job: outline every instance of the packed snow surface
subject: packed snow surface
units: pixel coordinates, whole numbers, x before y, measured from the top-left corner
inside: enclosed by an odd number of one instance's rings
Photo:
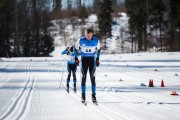
[[[162,53],[147,53],[125,54],[101,55],[100,60],[100,65],[97,69],[96,74],[96,89],[98,105],[94,105],[91,101],[91,84],[89,74],[88,75],[86,83],[87,87],[86,91],[87,103],[87,107],[81,103],[81,83],[80,68],[78,65],[77,74],[77,93],[74,93],[72,89],[67,93],[65,89],[67,73],[66,62],[66,55],[56,57],[42,58],[0,58],[0,65],[0,120],[180,120],[180,95],[170,95],[173,91],[180,94],[180,52]],[[150,79],[153,80],[154,87],[149,87],[149,83]],[[71,83],[70,81],[71,88],[73,88],[73,81],[71,76]],[[165,87],[161,87],[162,79]]]

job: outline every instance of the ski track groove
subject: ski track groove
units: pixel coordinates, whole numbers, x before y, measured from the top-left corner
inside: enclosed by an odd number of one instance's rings
[[[109,110],[109,112],[110,112],[119,116],[121,118],[124,117],[125,120],[128,119],[129,120],[131,120],[138,119],[134,117],[136,116],[133,116],[124,112],[123,112],[118,109],[117,110],[117,106],[115,107],[113,107],[113,109],[108,107],[102,104],[104,103],[101,102],[97,102],[100,103],[101,106],[103,106],[103,108]],[[110,94],[115,95],[115,92],[114,94],[110,92],[109,91]],[[99,82],[98,82],[98,84],[103,84]],[[124,115],[124,116],[120,116],[118,115]],[[117,97],[121,97],[123,96],[119,96]],[[130,99],[127,97],[126,97],[126,98]],[[114,106],[116,105],[114,104],[113,104]],[[89,97],[89,99],[90,99],[90,98]],[[134,99],[133,98],[133,100],[134,100]]]
[[[173,111],[179,111],[179,109],[176,109],[179,107],[174,107],[169,105],[169,104],[164,102],[160,102],[158,101],[145,98],[144,97],[131,95],[132,96],[126,95],[123,94],[123,95],[116,94],[112,92],[109,93],[115,96],[126,98],[126,99],[134,101],[135,102],[129,102],[127,103],[140,104],[148,104],[152,106],[155,106],[156,109],[156,105],[159,109],[160,108],[169,110],[170,109]],[[151,115],[150,113],[146,112],[146,114],[150,114]],[[180,104],[180,103],[176,103],[179,104]],[[144,112],[143,110],[142,112]]]
[[[174,110],[179,111],[179,108],[178,110],[176,106],[176,108],[172,106],[171,106],[167,103],[163,102],[159,102],[155,100],[148,99],[140,96],[134,96],[130,95],[132,96],[121,94],[122,95],[116,94],[120,92],[116,92],[115,94],[116,89],[112,89],[111,87],[111,91],[109,93],[112,95],[116,96],[120,98],[122,97],[127,99],[128,100],[135,101],[133,102],[128,102],[126,103],[141,104],[147,104],[151,105],[156,106],[159,108],[160,106],[163,110],[164,108],[168,110],[171,109],[172,109],[172,111]],[[129,116],[128,120],[131,116],[131,118],[136,119],[138,118],[132,118],[136,116],[133,116],[128,114],[127,116]],[[117,107],[117,105],[113,104],[111,105],[116,106],[116,107],[113,107],[113,110],[118,108]],[[140,111],[142,112],[146,114],[152,115],[148,112]],[[98,81],[99,86],[101,84],[104,84],[99,82]],[[125,115],[127,114],[125,113],[121,113]],[[108,90],[109,92],[109,87]],[[126,102],[121,102],[124,103]],[[110,110],[110,107],[109,108]]]
[[[136,100],[134,103],[140,104],[139,103],[143,104],[141,103],[146,104],[151,104],[159,107],[161,106],[162,108],[171,109],[173,110],[176,109],[175,107],[171,106],[170,107],[168,103],[155,100],[145,98],[141,96],[134,96],[124,95],[123,93],[123,98],[124,97],[127,99],[133,100],[133,101],[138,99],[137,103]],[[150,78],[154,78],[160,80],[162,80],[162,77],[160,77],[165,75],[163,73],[159,73],[159,72],[154,75],[153,76],[151,72],[151,74],[147,74],[139,71],[137,72],[136,71],[131,69],[131,70],[123,68],[123,71],[126,71],[131,73],[127,73],[131,75],[139,76],[140,73],[141,77],[141,78],[145,78],[149,79]],[[122,97],[122,95],[120,96],[118,97]],[[166,76],[168,76],[170,78],[167,74]],[[171,81],[171,82],[175,83],[172,81]],[[117,89],[113,90],[116,91],[116,90]],[[116,94],[114,93],[113,93],[114,95]],[[161,95],[162,97],[164,96],[162,95]],[[99,81],[98,84],[100,83]],[[119,91],[118,88],[117,90]],[[138,75],[136,74],[138,73]],[[177,111],[179,111],[178,109]]]
[[[46,60],[44,61],[45,67],[47,71],[52,77],[56,79],[60,82],[61,82],[61,80],[58,76],[54,74],[54,72],[51,68],[48,60]],[[43,113],[48,112],[49,109],[45,110],[47,109],[41,109],[39,110],[43,112],[40,113]],[[49,116],[44,115],[44,118],[48,118]],[[48,105],[47,107],[49,107]]]
[[[110,120],[115,120],[111,118],[113,117],[111,116],[106,114],[96,107],[99,107],[97,106],[88,104],[91,102],[89,102],[88,101],[87,106],[84,107],[87,107],[89,110],[94,111],[95,110],[99,113],[105,117],[105,119]],[[74,91],[72,92],[67,93],[72,95],[70,96],[73,96],[77,101],[78,99],[80,103],[81,102],[79,98],[81,98],[81,95],[76,92],[75,94]],[[64,89],[66,90],[66,81],[64,77],[66,76],[64,76],[60,79],[62,79],[62,84]],[[53,71],[51,67],[48,63],[48,67],[50,70],[50,72],[53,72],[54,70]],[[70,87],[73,91],[73,87],[71,86]],[[55,76],[56,76],[56,74],[52,75]],[[111,112],[113,112],[112,110]]]
[[[164,76],[168,77],[171,81],[172,78],[170,78],[171,77],[165,74],[165,75],[164,74],[159,72],[159,71],[156,72],[155,70],[154,73],[155,71],[157,75],[158,73],[159,75],[158,76],[156,75],[155,77],[151,74],[152,75],[148,74],[147,74],[143,72],[139,72],[141,71],[136,72],[134,69],[130,69],[127,67],[128,68],[122,67],[122,71],[124,72],[131,72],[132,74],[139,73],[142,75],[143,75],[147,76],[145,78],[149,79],[154,78],[159,79],[157,80],[162,80],[163,79],[162,76]],[[142,69],[140,68],[135,68],[138,69]],[[150,69],[154,69],[152,68],[150,68]],[[166,62],[165,64],[167,64]],[[168,64],[170,64],[169,62]],[[152,71],[150,71],[152,72],[154,72]],[[155,66],[154,68],[155,69]],[[130,73],[128,73],[128,74],[129,74]],[[136,74],[136,76],[137,76],[137,75]],[[139,77],[139,76],[138,75],[138,77]],[[173,81],[172,80],[172,82],[173,82]]]
[[[88,98],[87,105],[85,107],[89,109],[90,111],[94,111],[94,110],[103,116],[105,116],[103,117],[107,120],[114,120],[114,118],[111,118],[113,117],[107,114],[103,112],[105,111],[103,111],[99,109],[98,110],[99,105],[99,103],[97,107],[97,105],[91,105],[94,103],[90,102],[90,101]],[[80,102],[81,102],[79,98],[81,98],[81,94],[76,92],[75,94],[74,91],[72,92],[67,93],[72,95],[70,96],[72,96],[77,100]],[[71,90],[73,90],[73,87],[70,86]]]
[[[51,76],[59,81],[59,83],[61,83],[61,78],[58,77],[60,76],[58,76],[53,72],[55,71],[51,68],[50,63],[50,61],[46,60],[44,61],[45,67],[47,71]],[[49,116],[48,114],[44,114],[44,116],[42,117],[50,119],[52,118],[57,118],[59,117],[57,115],[56,117],[54,116],[56,114],[55,113]],[[47,113],[45,112],[50,113],[48,111],[51,109],[47,109],[49,107],[50,108],[50,106],[44,106],[47,107],[46,109],[42,109],[39,111],[43,111],[40,113]],[[59,84],[58,88],[60,89],[60,84]],[[65,88],[64,85],[63,87]],[[53,117],[50,116],[53,116],[55,117]]]
[[[12,105],[7,111],[0,119],[14,118],[14,115],[17,120],[21,119],[24,114],[27,110],[27,106],[31,103],[29,103],[33,93],[33,90],[35,86],[36,77],[32,72],[31,68],[32,66],[32,62],[28,62],[26,66],[26,73],[29,78],[25,85],[23,90],[20,93],[16,99],[15,99],[13,104]],[[98,106],[92,105],[94,103],[90,102],[91,100],[88,96],[87,98],[87,103],[88,103],[86,107],[90,110],[93,111],[95,110],[109,120],[114,119],[113,116],[111,116],[105,113],[111,112],[112,114],[116,114],[115,118],[116,117],[120,117],[125,119],[129,119],[129,117],[125,117],[129,115],[116,109],[107,107],[100,102],[97,103],[99,103]],[[133,95],[134,96],[124,95],[120,95],[116,93],[113,92],[120,89],[115,89],[112,87],[113,88],[108,88],[108,92],[110,89],[110,94],[120,97],[123,97],[130,100],[138,100],[132,103],[140,103],[147,104],[151,104],[160,107],[160,106],[163,108],[169,109],[169,108],[174,110],[175,108],[166,104],[165,102],[158,102],[157,100],[153,100],[145,98],[141,96],[137,96]],[[59,80],[60,84],[60,86],[59,86],[60,88],[62,83],[64,89],[66,89],[66,81],[63,75],[64,71],[65,71],[63,66],[63,68],[62,75],[60,79],[57,74],[54,71],[49,63],[51,62],[49,61],[45,61],[45,64],[46,68],[51,75],[55,78]],[[123,71],[131,72],[127,74],[136,76],[140,74],[141,74],[141,78],[147,78],[152,77],[157,79],[161,79],[162,73],[157,73],[153,76],[154,75],[146,74],[145,73],[138,71],[137,73],[136,71],[123,68]],[[74,93],[74,91],[67,94],[71,94],[76,100],[80,100],[79,98],[81,97],[80,93]],[[18,106],[19,105],[22,109],[18,111],[18,113],[14,110],[19,109]],[[98,84],[103,86],[106,84],[98,82]],[[20,105],[20,101],[23,101],[23,104]],[[105,77],[103,77],[107,80],[109,78]],[[103,113],[101,109],[101,107],[103,109]],[[9,66],[10,62],[9,64],[5,67]],[[71,85],[71,89],[73,89]],[[21,99],[26,98],[23,100]],[[93,103],[92,104],[88,104],[91,103]],[[122,112],[122,116],[121,114]]]
[[[125,72],[131,72],[129,73],[125,73],[128,74],[132,74],[139,77],[140,75],[143,75],[143,77],[141,76],[141,78],[144,78],[147,80],[154,78],[156,80],[161,80],[164,78],[161,76],[166,76],[166,78],[169,78],[171,80],[173,78],[170,78],[170,76],[159,72],[158,70],[157,72],[155,71],[154,70],[155,74],[152,74],[151,72],[151,74],[138,71],[138,72],[135,70],[134,69],[122,68],[122,71]],[[170,81],[173,83],[177,83],[174,81]],[[153,72],[153,71],[149,71],[152,72]]]
[[[2,70],[0,70],[0,76],[2,79],[0,79],[6,81],[7,76],[7,72],[2,72]],[[8,68],[8,67],[10,64],[9,62],[8,64],[2,67],[1,69]],[[1,76],[3,76],[4,75],[1,74],[5,74],[4,76],[4,80]],[[0,61],[1,65],[3,64],[1,63]],[[0,67],[1,67],[1,66],[0,65]]]
[[[132,96],[122,94],[120,95],[116,93],[118,92],[114,93],[116,91],[118,91],[119,94],[119,89],[115,89],[112,87],[113,88],[108,88],[108,92],[113,95],[120,97],[123,97],[127,99],[135,101],[133,100],[138,100],[132,103],[136,103],[139,104],[139,103],[143,104],[141,103],[146,104],[150,104],[155,105],[159,107],[160,105],[163,109],[166,105],[166,107],[168,110],[169,108],[173,110],[176,110],[176,108],[172,106],[168,106],[167,103],[163,102],[158,102],[160,101],[145,98],[141,96],[130,95]],[[99,82],[97,83],[100,84],[103,86],[104,86],[104,84]],[[107,81],[109,79],[105,77],[104,77]],[[162,95],[161,95],[162,97],[164,96]]]
[[[79,100],[79,102],[81,102],[79,98],[80,98],[80,95],[77,94],[77,92],[75,93],[74,94],[72,92],[69,92],[68,94],[71,94],[71,96],[73,96],[76,100]],[[66,82],[64,78],[65,76],[62,76],[61,79],[62,80],[62,85],[63,85],[63,87],[66,90]],[[107,116],[107,115],[100,111],[97,111],[97,109],[96,110],[97,112],[100,112],[100,114],[102,114],[104,116],[108,118],[107,120],[111,120],[111,117]],[[94,111],[94,109],[92,107],[90,108],[88,106],[89,110]],[[51,70],[53,72],[52,68],[50,66],[48,66]],[[71,89],[73,89],[70,85]],[[53,76],[56,76],[55,74]],[[86,105],[85,107],[87,107]],[[49,65],[49,64],[48,64]],[[63,71],[64,72],[64,71]],[[65,83],[64,82],[65,82]],[[74,92],[74,91],[73,91]],[[88,105],[89,106],[89,105]]]
[[[125,113],[124,113],[121,111],[113,108],[113,109],[106,106],[102,104],[100,103],[102,102],[98,102],[98,107],[97,108],[100,112],[103,108],[104,111],[106,108],[107,113],[111,112],[113,114],[111,115],[115,115],[117,116],[111,116],[110,118],[114,117],[113,120],[116,119],[120,118],[126,120],[126,119],[130,120],[129,116],[131,116],[129,114]],[[88,101],[91,101],[91,98],[87,97]],[[134,120],[133,118],[132,120]]]
[[[151,75],[147,73],[148,74],[138,71],[139,72],[134,71],[130,70],[132,71],[128,70],[132,73],[130,74],[135,74],[136,77],[138,72],[138,76],[140,73],[140,75],[144,75],[142,76],[141,77],[149,79],[154,78],[154,82],[156,80],[161,80],[164,78],[161,76],[166,76],[166,78],[173,79],[171,78],[167,75],[159,72],[156,72],[154,76],[154,74],[152,75],[151,73]],[[174,83],[177,81],[169,81],[168,82]]]
[[[50,75],[59,81],[59,89],[61,87],[62,77],[60,79],[59,76],[57,74],[56,75],[53,69],[52,69],[49,63],[50,63],[50,62],[46,60],[45,63],[45,65]],[[64,67],[62,73],[63,76],[64,71]],[[62,87],[67,88],[65,86]]]
[[[126,119],[124,120],[128,119],[130,120],[129,117],[126,117],[130,115],[127,114],[125,113],[121,114],[122,112],[118,110],[112,109],[109,108],[102,104],[101,103],[99,107],[99,103],[98,101],[98,106],[94,105],[92,105],[93,104],[91,100],[92,99],[86,96],[86,98],[88,101],[87,100],[87,105],[86,107],[91,107],[91,110],[95,110],[99,113],[107,118],[107,120],[110,120],[119,119],[117,118]],[[81,98],[81,94],[77,92],[75,94],[72,86],[73,85],[70,85],[70,89],[74,92],[73,93],[71,92],[67,93],[70,94],[75,95],[73,96],[77,98],[75,99]],[[66,84],[65,78],[64,77],[66,76],[63,76],[63,80],[65,83],[65,85],[64,84],[63,82],[63,86],[65,86]],[[107,114],[110,112],[114,115],[115,114],[117,115],[115,116],[111,116]],[[104,111],[106,108],[106,113],[104,113],[105,111],[102,112],[102,108]],[[91,106],[88,104],[91,103],[91,105]],[[87,82],[91,82],[89,81],[91,80],[87,81]],[[124,115],[122,114],[126,114],[126,115]],[[100,108],[101,106],[101,110]],[[134,120],[133,118],[132,120]]]
[[[24,104],[22,109],[21,112],[17,118],[17,120],[21,119],[21,117],[25,114],[23,113],[27,112],[27,106],[29,105],[30,107],[30,101],[32,97],[33,91],[34,93],[35,83],[37,78],[36,78],[35,74],[33,74],[31,69],[32,67],[32,62],[30,62],[30,64],[29,68],[27,72],[29,76],[29,79],[33,78],[32,79],[30,85],[29,91],[27,91],[28,93],[26,97],[25,98]]]
[[[24,93],[25,89],[23,89],[19,95],[12,104],[12,106],[8,108],[7,112],[1,117],[0,118],[0,119],[4,119],[8,117],[13,111],[18,103],[20,99]],[[26,69],[27,71],[27,68],[28,64],[27,64]]]
[[[23,89],[15,100],[12,104],[12,105],[5,114],[5,115],[0,118],[1,119],[13,119],[17,120],[21,119],[21,118],[26,110],[27,108],[28,103],[30,99],[31,94],[32,96],[32,90],[33,92],[34,85],[36,78],[32,73],[31,71],[32,63],[33,62],[28,62],[26,66],[26,73],[28,77],[28,79]]]

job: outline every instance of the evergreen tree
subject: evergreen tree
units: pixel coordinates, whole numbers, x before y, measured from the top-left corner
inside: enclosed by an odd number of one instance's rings
[[[180,4],[180,1],[178,0],[170,0],[170,11],[171,11],[170,15],[171,31],[171,38],[169,42],[171,52],[172,51],[179,51],[180,49],[180,6],[179,8]]]
[[[105,48],[106,46],[106,37],[110,37],[112,35],[111,30],[112,32],[112,17],[111,13],[113,12],[112,8],[113,2],[112,4],[112,0],[102,0],[104,1],[100,3],[100,12],[98,16],[99,34],[100,33],[102,37],[105,37]]]
[[[1,0],[0,3],[0,57],[10,57],[11,51],[10,43],[9,38],[10,40],[10,35],[13,31],[15,29],[13,25],[14,21],[13,22],[14,14],[14,1],[5,0]]]
[[[82,20],[82,24],[85,24],[85,20],[88,16],[88,13],[86,7],[83,5],[80,9],[79,18],[83,19]]]
[[[165,5],[164,4],[162,0],[153,0],[149,1],[149,17],[150,15],[149,20],[149,25],[151,26],[151,30],[158,30],[160,33],[159,37],[161,52],[162,50],[163,44],[163,40],[162,36],[163,38],[162,34],[163,30],[163,25],[164,27],[165,21],[163,19],[163,15],[166,11]]]
[[[53,19],[59,19],[61,16],[61,9],[62,7],[61,0],[53,0],[53,7],[52,5],[53,9],[52,15]]]
[[[47,4],[46,5],[47,1],[37,0],[30,0],[32,1],[26,0],[10,0],[12,1],[6,0],[0,0],[0,56],[6,57],[15,56],[39,56],[41,51],[40,52],[41,42],[41,37],[43,32],[47,32],[47,29],[50,25],[49,20],[50,22],[50,15],[48,10],[50,10],[45,7]]]
[[[129,17],[129,29],[131,33],[132,36],[135,35],[138,42],[137,47],[138,45],[138,51],[147,51],[148,42],[150,42],[147,39],[147,28],[150,27],[156,30],[159,30],[160,34],[160,38],[159,38],[161,49],[163,44],[162,39],[163,25],[164,27],[163,15],[165,12],[165,7],[162,1],[163,0],[126,0],[125,4],[127,9],[127,13]],[[133,36],[132,39],[134,39]]]
[[[99,6],[101,2],[101,0],[94,0],[93,3],[93,9],[94,11],[93,12],[97,14],[99,13],[97,13],[99,10]]]
[[[144,35],[143,33],[147,34],[146,33],[146,29],[145,27],[147,23],[146,18],[147,17],[146,10],[146,4],[145,2],[147,1],[141,0],[126,0],[126,3],[125,4],[127,9],[127,13],[130,18],[129,19],[129,28],[131,32],[132,35],[135,34],[138,41],[138,51],[142,51],[143,49],[143,42],[147,41],[144,39]]]
[[[54,7],[54,11],[60,11],[62,6],[61,4],[61,0],[54,0],[53,7]]]
[[[134,4],[134,0],[127,0],[125,1],[126,11],[129,17],[129,22],[128,20],[129,24],[129,30],[131,37],[131,51],[133,54],[134,44],[134,40],[135,30],[136,26],[135,25],[135,21],[134,23],[136,15],[134,13],[135,9]],[[135,50],[136,52],[136,48],[135,46]]]
[[[50,54],[53,50],[54,52],[54,40],[50,35],[46,33],[47,34],[43,35],[43,37],[41,39],[41,43],[40,46],[41,44],[40,49],[41,56],[49,56],[49,52]]]

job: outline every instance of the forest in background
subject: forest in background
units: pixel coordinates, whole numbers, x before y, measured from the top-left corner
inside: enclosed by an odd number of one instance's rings
[[[180,1],[178,0],[127,0],[125,1],[126,11],[127,15],[128,13],[129,19],[129,32],[131,35],[131,39],[132,47],[133,49],[133,46],[137,46],[137,48],[135,47],[135,51],[146,51],[155,44],[159,49],[159,51],[180,51]]]
[[[90,0],[78,0],[72,3],[72,0],[67,0],[65,8],[63,0],[0,0],[0,57],[19,57],[42,56],[49,56],[54,49],[54,40],[49,28],[53,25],[51,22],[53,20],[59,20],[59,25],[60,29],[59,34],[64,35],[65,24],[60,20],[67,20],[66,24],[81,25],[85,25],[85,19],[90,15],[95,13],[98,17],[98,22],[97,20],[98,28],[96,34],[100,40],[105,39],[108,37],[111,37],[111,27],[113,23],[114,18],[118,17],[120,12],[126,12],[129,18],[129,24],[128,31],[124,31],[130,35],[129,40],[132,46],[132,53],[134,52],[147,51],[155,45],[161,51],[180,51],[180,11],[178,6],[180,6],[180,2],[177,0],[127,0],[124,1],[120,0],[92,0],[92,5],[85,5],[84,3]]]
[[[62,5],[63,0],[0,0],[0,57],[18,57],[23,56],[27,57],[34,56],[48,56],[54,49],[54,40],[48,28],[52,25],[51,20],[60,20],[65,19],[68,21],[72,21],[68,24],[72,23],[77,24],[74,22],[78,19],[82,19],[79,24],[84,24],[85,18],[87,18],[90,14],[94,13],[98,14],[96,11],[101,1],[102,0],[94,0],[91,6],[86,6],[82,4],[89,0],[77,0],[73,5],[71,0],[67,0],[67,7],[63,9],[63,3]],[[63,30],[65,27],[62,22],[59,23],[60,29],[60,34],[63,34]],[[120,0],[114,0],[114,2],[118,1]]]

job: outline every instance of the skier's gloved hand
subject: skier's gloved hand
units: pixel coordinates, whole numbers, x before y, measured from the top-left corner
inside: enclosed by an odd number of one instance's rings
[[[96,66],[98,67],[100,65],[99,58],[96,58]]]
[[[66,50],[67,52],[69,49],[69,47],[67,47]]]
[[[75,63],[78,67],[79,64],[79,62],[78,58],[75,58]]]

